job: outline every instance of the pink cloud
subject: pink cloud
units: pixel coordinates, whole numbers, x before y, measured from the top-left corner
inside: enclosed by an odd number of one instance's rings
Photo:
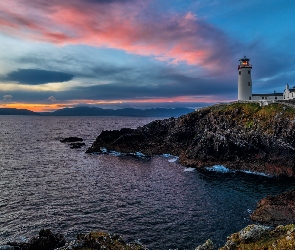
[[[184,62],[188,64],[199,66],[208,69],[219,70],[221,49],[224,53],[231,48],[226,38],[219,30],[199,19],[193,13],[173,14],[165,13],[161,15],[151,14],[147,9],[148,0],[144,4],[139,1],[115,1],[110,4],[102,3],[96,3],[92,1],[73,0],[69,3],[53,0],[50,5],[44,0],[38,0],[33,3],[28,0],[11,0],[9,4],[0,3],[0,12],[4,13],[0,19],[0,27],[8,28],[11,34],[19,35],[24,32],[29,38],[59,44],[85,44],[93,46],[119,49],[130,53],[147,56],[153,56],[158,59],[174,63]],[[28,13],[39,13],[34,16]],[[12,12],[10,7],[15,7]]]

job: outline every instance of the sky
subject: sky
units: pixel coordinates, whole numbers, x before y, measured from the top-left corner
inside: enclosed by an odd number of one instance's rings
[[[283,92],[286,84],[295,85],[295,14],[295,1],[287,0],[249,0],[245,1],[223,0],[95,0],[10,0],[0,2],[0,107],[25,108],[34,111],[51,111],[65,107],[88,106],[96,106],[104,108],[126,108],[186,107],[195,108],[217,103],[237,100],[238,60],[247,56],[253,66],[252,71],[253,93],[264,93]]]

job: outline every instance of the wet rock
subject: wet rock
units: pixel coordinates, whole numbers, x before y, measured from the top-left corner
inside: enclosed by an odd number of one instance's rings
[[[263,224],[276,226],[277,225],[284,225],[288,224],[295,223],[295,190],[291,190],[275,196],[268,196],[260,201],[257,206],[256,210],[250,216],[252,220]]]
[[[214,250],[214,245],[213,243],[209,238],[205,243],[197,247],[195,250]]]
[[[21,243],[15,242],[11,242],[7,243],[7,245],[13,247],[14,250],[52,250],[56,248],[61,247],[65,245],[66,241],[65,237],[61,234],[57,233],[57,234],[52,233],[51,230],[47,229],[43,229],[39,232],[39,236],[31,238],[28,243],[24,242],[19,242]]]
[[[76,142],[83,141],[83,139],[78,137],[69,137],[65,138],[59,141],[63,143],[68,142]]]
[[[286,176],[291,177],[295,176],[295,123],[293,122],[295,118],[295,109],[283,109],[283,105],[261,107],[255,104],[246,104],[236,103],[229,105],[223,105],[208,107],[180,117],[154,121],[144,126],[134,129],[124,129],[112,131],[103,131],[97,138],[90,148],[87,149],[86,153],[100,152],[100,148],[126,153],[140,152],[148,156],[165,154],[169,154],[179,156],[179,161],[182,165],[192,167],[209,167],[215,165],[223,165],[228,168],[238,170],[244,170],[263,173],[273,176]]]

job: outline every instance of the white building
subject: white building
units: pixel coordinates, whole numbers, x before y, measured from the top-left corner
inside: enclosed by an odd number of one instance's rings
[[[295,99],[295,88],[294,86],[291,90],[289,87],[289,84],[287,84],[283,94],[283,100],[290,100]]]
[[[282,100],[295,99],[295,88],[290,90],[288,83],[285,92],[283,93],[276,93],[274,90],[274,93],[266,94],[253,94],[252,91],[252,80],[251,75],[252,65],[249,63],[250,59],[246,58],[246,55],[244,58],[240,59],[240,63],[238,67],[238,100],[241,101],[271,101]]]
[[[251,60],[245,57],[244,58],[239,60],[240,61],[240,65],[238,67],[238,74],[239,72],[238,79],[238,100],[241,101],[252,100],[252,84],[251,73],[252,65],[248,62]]]

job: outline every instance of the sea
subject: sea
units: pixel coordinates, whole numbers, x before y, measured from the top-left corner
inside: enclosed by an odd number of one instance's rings
[[[49,228],[55,233],[63,233],[69,241],[75,239],[77,233],[86,233],[93,230],[102,230],[112,234],[120,234],[128,242],[139,241],[150,249],[160,250],[177,249],[193,249],[210,238],[217,246],[221,246],[226,242],[226,237],[252,223],[249,216],[259,200],[268,195],[273,195],[291,189],[294,185],[294,181],[276,179],[256,174],[225,171],[223,167],[216,167],[201,171],[183,166],[178,162],[177,156],[167,155],[158,155],[151,158],[127,156],[114,152],[107,154],[85,154],[86,150],[94,141],[101,131],[119,129],[124,127],[135,128],[158,118],[110,117],[54,117],[32,116],[0,116],[0,245],[10,241],[26,241],[37,234],[42,228]],[[86,146],[79,149],[73,149],[66,143],[61,143],[60,140],[71,136],[83,137]]]

